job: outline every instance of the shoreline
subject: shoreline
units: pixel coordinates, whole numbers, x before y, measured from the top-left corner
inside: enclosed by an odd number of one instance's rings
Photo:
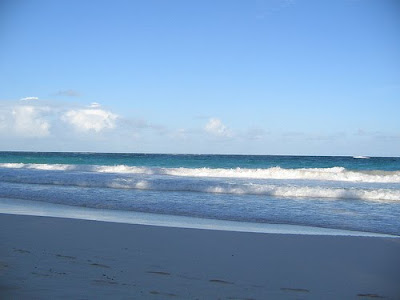
[[[373,237],[400,238],[398,235],[350,230],[318,227],[301,225],[262,223],[241,222],[235,221],[210,219],[182,216],[178,216],[129,211],[123,211],[104,209],[82,207],[27,200],[0,198],[0,214],[7,214],[37,216],[65,218],[96,221],[128,224],[156,226],[178,228],[213,230],[239,232],[265,233],[276,234],[313,235],[344,236],[360,236]]]
[[[76,299],[92,298],[199,299],[363,299],[382,297],[386,299],[399,299],[400,289],[398,282],[400,275],[400,239],[394,238],[312,235],[274,234],[179,228],[92,221],[75,219],[0,214],[0,298],[5,299],[57,299],[61,297]]]

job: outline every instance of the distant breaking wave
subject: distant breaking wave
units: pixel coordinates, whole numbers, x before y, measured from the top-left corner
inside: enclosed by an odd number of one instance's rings
[[[235,169],[212,168],[168,168],[142,167],[122,165],[111,166],[91,165],[48,164],[1,163],[0,168],[29,169],[53,171],[67,171],[84,172],[134,174],[157,175],[165,175],[185,177],[220,178],[279,179],[294,179],[334,181],[376,183],[400,183],[400,171],[383,171],[379,170],[363,171],[358,171],[348,170],[342,167],[322,168],[310,168],[286,169],[279,167],[274,167],[262,169],[234,168]]]

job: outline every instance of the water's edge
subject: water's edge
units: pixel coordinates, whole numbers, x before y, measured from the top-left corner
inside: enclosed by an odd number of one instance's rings
[[[308,235],[345,236],[373,237],[390,238],[400,238],[400,236],[385,234],[336,229],[284,224],[272,224],[229,221],[181,216],[163,215],[130,211],[123,211],[78,207],[27,200],[23,200],[0,198],[0,214],[24,215],[50,217],[76,219],[130,224],[168,227],[198,229],[243,232],[281,234]]]

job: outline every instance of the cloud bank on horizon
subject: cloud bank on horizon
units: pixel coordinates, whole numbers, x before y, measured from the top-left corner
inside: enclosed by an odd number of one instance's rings
[[[99,133],[105,130],[115,128],[118,115],[101,108],[100,104],[94,102],[88,106],[72,105],[47,102],[40,102],[37,97],[28,97],[20,99],[24,102],[10,101],[0,106],[0,134],[3,136],[20,136],[26,138],[48,137],[56,134],[58,135],[63,133],[55,131],[60,127],[75,130],[80,132]],[[35,100],[35,102],[30,101]]]
[[[234,130],[226,125],[219,117],[202,117],[198,127],[192,128],[171,128],[166,124],[158,124],[142,119],[116,113],[96,102],[85,105],[74,103],[62,103],[58,101],[42,101],[35,97],[35,99],[20,101],[9,101],[0,103],[0,139],[9,144],[10,148],[4,147],[0,150],[69,151],[90,151],[111,152],[206,153],[229,153],[229,148],[242,146],[242,150],[235,153],[265,154],[258,149],[274,149],[274,145],[281,143],[292,145],[298,151],[296,144],[307,142],[318,146],[335,144],[349,138],[359,140],[372,139],[376,141],[400,141],[400,135],[387,135],[381,132],[369,132],[359,128],[351,137],[342,132],[326,135],[317,133],[289,132],[274,133],[260,127],[238,128]],[[161,143],[167,146],[159,151],[152,151],[156,145]],[[215,145],[212,152],[209,151],[210,147],[200,147],[203,143]],[[173,151],[177,145],[182,147],[182,151]],[[20,145],[18,149],[13,149],[14,145]],[[299,154],[297,151],[289,154]]]
[[[172,134],[169,136],[174,138],[183,137],[187,137],[188,134],[202,134],[205,136],[224,138],[230,138],[234,136],[233,131],[223,124],[221,120],[213,117],[208,119],[207,123],[200,129],[191,130],[180,128],[173,134],[166,126],[162,125],[153,124],[138,118],[131,118],[119,115],[108,109],[104,108],[98,102],[92,102],[88,105],[53,102],[49,101],[41,102],[38,97],[24,97],[20,102],[16,101],[9,101],[0,105],[0,136],[18,136],[26,138],[34,138],[55,136],[59,137],[62,132],[58,130],[61,128],[76,132],[81,134],[85,134],[89,137],[95,135],[101,135],[104,131],[117,133],[118,131],[131,130],[132,132],[136,130],[150,129],[159,134]]]

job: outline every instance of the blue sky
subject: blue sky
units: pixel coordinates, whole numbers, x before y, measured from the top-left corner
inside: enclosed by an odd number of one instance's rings
[[[399,156],[400,150],[400,6],[399,1],[359,0],[318,1],[307,0],[221,1],[85,1],[3,0],[0,5],[0,150],[206,153]]]

